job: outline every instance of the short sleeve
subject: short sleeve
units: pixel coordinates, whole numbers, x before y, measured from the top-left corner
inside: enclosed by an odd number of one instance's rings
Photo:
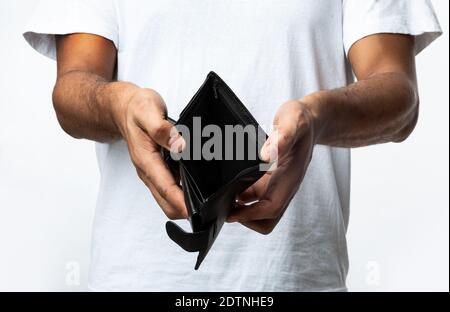
[[[88,33],[98,35],[112,41],[118,49],[119,44],[117,11],[114,0],[41,0],[37,5],[23,33],[25,40],[36,50],[42,54],[55,60],[56,56],[55,35],[61,35],[75,33]]]
[[[442,32],[430,0],[343,0],[343,36],[344,48],[347,55],[352,45],[359,40],[370,35],[380,33],[386,33],[407,34],[415,36],[415,51],[417,55],[420,52],[439,36]]]

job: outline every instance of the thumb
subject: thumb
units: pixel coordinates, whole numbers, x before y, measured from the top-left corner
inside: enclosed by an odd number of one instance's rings
[[[173,153],[180,153],[185,149],[186,143],[185,139],[181,136],[178,130],[175,126],[172,125],[172,127],[170,130],[170,137],[168,142],[169,148],[169,150]]]
[[[289,132],[286,128],[275,126],[267,141],[264,144],[261,150],[261,158],[262,160],[270,163],[276,161],[288,152],[291,148],[294,142],[294,135]]]
[[[147,119],[140,122],[147,133],[154,142],[160,146],[168,150],[176,152],[181,152],[185,145],[184,140],[174,125],[167,120],[161,117],[156,120],[154,118],[153,120]]]

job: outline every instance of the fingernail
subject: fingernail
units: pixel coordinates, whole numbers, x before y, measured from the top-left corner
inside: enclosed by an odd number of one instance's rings
[[[170,152],[171,151],[175,153],[179,153],[183,151],[185,147],[185,142],[182,136],[178,135],[177,137],[171,137],[169,141]]]
[[[226,222],[228,223],[232,223],[236,222],[232,220],[234,219],[229,217],[227,219],[226,217]]]
[[[263,161],[267,162],[271,162],[275,161],[278,157],[278,145],[277,136],[276,132],[272,132],[261,150],[261,157]]]
[[[271,139],[268,139],[261,149],[260,155],[262,160],[264,161],[268,161],[270,155],[269,151],[271,143],[269,140]]]
[[[175,134],[172,135],[172,133],[169,139],[168,144],[170,147],[180,136],[180,134],[179,133],[175,133]]]
[[[268,161],[271,162],[275,161],[278,157],[278,149],[276,145],[272,144],[269,149],[269,157]]]

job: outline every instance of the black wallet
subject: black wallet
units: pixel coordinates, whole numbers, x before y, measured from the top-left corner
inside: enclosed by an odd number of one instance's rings
[[[210,72],[205,81],[186,107],[181,113],[177,122],[171,121],[176,125],[182,125],[188,129],[192,135],[194,128],[194,118],[200,117],[202,127],[208,125],[217,125],[223,134],[227,133],[226,126],[243,126],[241,127],[251,126],[255,131],[244,132],[244,139],[240,141],[240,147],[244,146],[244,151],[238,158],[235,154],[238,139],[232,141],[234,146],[225,143],[225,138],[221,140],[222,148],[220,152],[223,156],[216,159],[206,160],[202,154],[200,158],[194,158],[192,150],[186,159],[174,160],[169,153],[165,152],[165,160],[169,167],[180,179],[189,216],[192,233],[186,232],[174,222],[170,221],[166,222],[166,230],[169,237],[186,251],[193,252],[199,252],[195,266],[197,270],[216,239],[232,206],[234,205],[237,195],[252,185],[264,174],[260,166],[263,162],[259,158],[259,152],[267,136],[250,113],[238,98],[222,79],[215,72]],[[201,138],[200,140],[202,147],[209,138]],[[230,160],[230,147],[233,148],[233,156]]]

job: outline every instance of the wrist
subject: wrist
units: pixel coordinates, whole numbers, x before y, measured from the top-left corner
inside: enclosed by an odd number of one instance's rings
[[[118,81],[119,82],[111,82],[106,84],[103,88],[98,94],[104,99],[103,101],[106,108],[105,109],[113,123],[119,135],[125,137],[126,124],[128,107],[129,103],[132,98],[141,88],[131,83]]]
[[[310,94],[306,96],[299,100],[302,106],[308,113],[310,117],[310,127],[312,128],[314,137],[314,142],[319,142],[322,134],[326,126],[329,114],[327,111],[327,105],[324,104],[326,96],[326,91],[319,91]]]
[[[147,88],[141,88],[131,83],[125,82],[113,82],[110,87],[110,100],[109,104],[111,117],[120,135],[127,141],[129,124],[134,124],[144,116],[150,116],[156,112],[154,111],[161,111],[161,114],[166,115],[166,108],[162,97],[154,90]]]

